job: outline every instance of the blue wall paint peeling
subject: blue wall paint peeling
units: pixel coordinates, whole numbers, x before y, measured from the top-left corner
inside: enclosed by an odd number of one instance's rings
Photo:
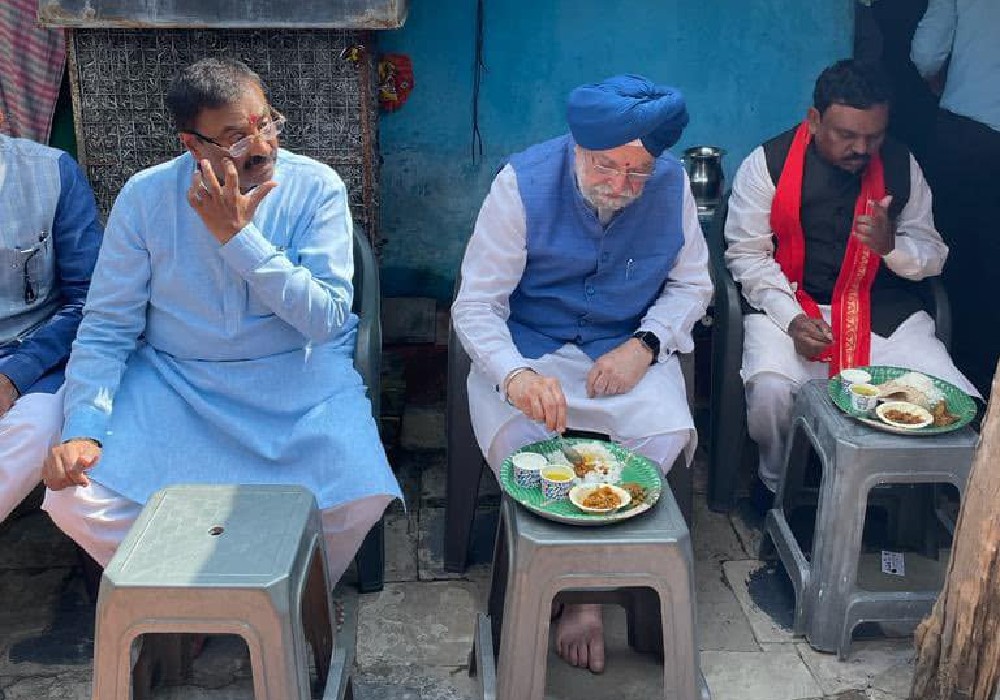
[[[495,172],[508,154],[565,131],[564,100],[572,87],[621,72],[636,72],[684,90],[692,120],[675,152],[693,144],[710,144],[725,147],[727,182],[742,159],[762,141],[797,122],[809,104],[814,78],[824,66],[851,53],[854,0],[635,0],[613,3],[595,0],[485,0],[485,72],[480,99],[480,123],[485,149],[481,165],[471,161],[471,98],[473,78],[475,3],[471,0],[419,0],[413,3],[404,29],[380,34],[380,51],[407,53],[413,60],[416,88],[400,112],[381,116],[382,179],[383,287],[385,295],[450,298],[453,280],[480,205]]]

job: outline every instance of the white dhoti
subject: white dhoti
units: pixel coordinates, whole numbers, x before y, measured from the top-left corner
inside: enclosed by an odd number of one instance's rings
[[[89,487],[69,487],[60,491],[47,490],[43,506],[57,526],[87,552],[101,567],[106,567],[142,510],[142,505],[126,498],[92,480]],[[356,554],[364,538],[394,497],[376,494],[320,511],[326,549],[329,580],[331,587],[337,583]],[[262,538],[267,536],[266,532],[260,532]]]
[[[62,390],[54,394],[30,393],[19,398],[7,413],[0,417],[0,523],[4,520],[40,481],[43,462],[47,453],[59,439],[63,418]]]
[[[775,491],[784,467],[786,443],[790,426],[790,415],[795,395],[802,382],[828,378],[829,364],[809,361],[796,352],[791,338],[764,314],[747,314],[744,318],[744,349],[741,372],[746,391],[748,434],[758,444],[760,455],[759,470],[760,478],[771,491]],[[870,364],[903,367],[935,376],[951,383],[972,396],[981,397],[975,388],[954,365],[945,347],[935,335],[935,322],[926,312],[920,311],[909,317],[887,338],[872,334]],[[830,322],[830,306],[821,306],[821,313]]]
[[[555,352],[528,363],[538,373],[559,379],[567,404],[567,426],[572,429],[599,432],[658,463],[665,474],[683,450],[689,467],[697,442],[697,436],[687,401],[684,379],[677,356],[672,356],[651,366],[636,386],[628,393],[614,396],[590,398],[586,392],[586,377],[594,362],[575,345],[566,345]],[[503,460],[512,452],[529,443],[553,437],[543,424],[530,420],[521,411],[505,402],[486,375],[473,364],[468,381],[469,407],[476,439],[494,472],[498,472]]]

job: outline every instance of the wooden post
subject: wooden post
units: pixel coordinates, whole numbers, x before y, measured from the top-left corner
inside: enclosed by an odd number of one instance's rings
[[[965,492],[954,537],[947,578],[931,615],[916,630],[917,660],[910,700],[993,700],[1000,671],[1000,371],[993,378],[991,401],[982,424],[981,437]]]

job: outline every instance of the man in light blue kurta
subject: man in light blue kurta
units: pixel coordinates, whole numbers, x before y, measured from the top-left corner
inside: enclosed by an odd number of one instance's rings
[[[368,530],[400,491],[383,452],[363,384],[352,363],[358,319],[351,313],[353,260],[352,226],[344,183],[329,166],[279,149],[276,141],[285,120],[268,105],[256,75],[240,63],[209,58],[183,70],[167,100],[188,153],[135,175],[122,190],[112,212],[78,336],[67,371],[63,444],[54,449],[43,473],[49,489],[45,506],[56,523],[102,564],[106,564],[144,503],[154,491],[173,483],[295,483],[314,492],[323,514],[332,581],[342,574]]]

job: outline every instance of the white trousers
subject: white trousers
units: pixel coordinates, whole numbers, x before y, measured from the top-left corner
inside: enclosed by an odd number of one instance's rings
[[[62,388],[56,394],[30,393],[19,398],[7,413],[0,417],[0,523],[4,520],[40,481],[43,462],[47,453],[58,440],[61,432],[63,417]]]
[[[742,375],[745,383],[748,433],[759,447],[759,477],[771,491],[775,491],[784,469],[786,447],[794,399],[800,385],[806,381],[828,378],[829,364],[809,361],[796,353],[791,338],[766,317],[760,314],[750,314],[744,317],[745,336]],[[870,364],[903,367],[930,374],[950,382],[974,397],[980,396],[975,388],[955,367],[945,347],[935,336],[934,320],[923,311],[911,315],[887,338],[872,334]],[[825,318],[829,321],[829,307],[821,307]]]
[[[505,459],[512,453],[528,444],[551,438],[552,434],[543,424],[522,415],[506,422],[497,433],[490,446],[487,456],[487,462],[499,479],[500,467]],[[619,442],[628,449],[642,455],[658,464],[665,476],[690,440],[690,432],[685,430],[644,437],[621,440],[620,436],[610,435],[611,439]]]
[[[69,487],[60,491],[47,490],[43,506],[57,526],[87,552],[101,567],[106,567],[142,510],[142,505],[127,499],[92,480],[89,487]],[[363,498],[320,512],[327,556],[329,580],[331,587],[337,583],[356,554],[365,536],[382,515],[392,498],[386,494]]]

